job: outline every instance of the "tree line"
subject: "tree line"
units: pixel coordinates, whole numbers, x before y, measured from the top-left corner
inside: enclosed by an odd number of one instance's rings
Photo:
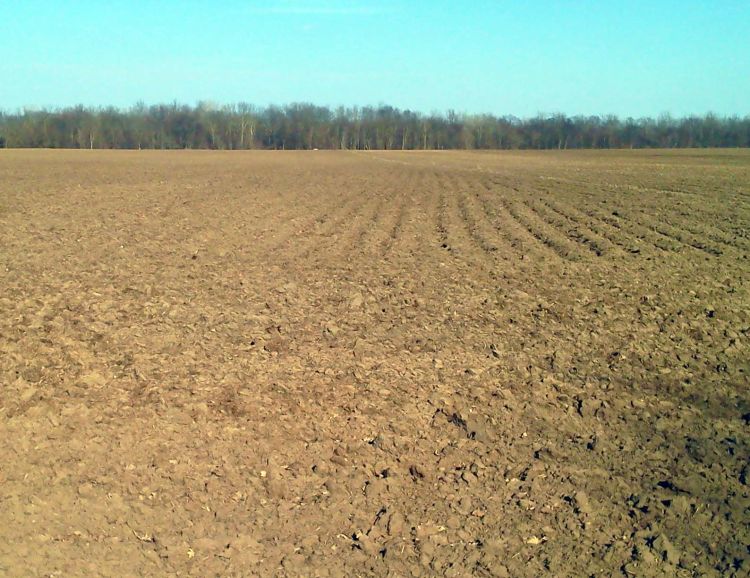
[[[221,106],[199,103],[195,106],[174,103],[149,106],[140,104],[128,109],[80,106],[55,109],[0,112],[0,147],[128,149],[351,149],[360,150],[393,149],[530,149],[744,147],[750,147],[750,116],[721,117],[713,114],[675,118],[666,114],[656,118],[621,119],[615,116],[591,116],[541,115],[525,119],[487,114],[458,114],[454,112],[426,114],[387,106],[330,108],[306,103],[261,107],[243,103]]]

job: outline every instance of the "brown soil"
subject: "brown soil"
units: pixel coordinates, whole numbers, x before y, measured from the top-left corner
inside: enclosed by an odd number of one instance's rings
[[[437,153],[0,151],[0,576],[747,576],[750,569],[750,397],[749,392],[750,152]]]

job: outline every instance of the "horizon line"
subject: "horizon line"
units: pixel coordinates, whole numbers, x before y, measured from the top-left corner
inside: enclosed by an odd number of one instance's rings
[[[38,112],[57,113],[71,110],[82,109],[93,112],[99,112],[113,109],[122,113],[133,112],[140,108],[167,107],[187,107],[194,110],[202,108],[208,111],[217,111],[242,105],[250,107],[250,112],[261,113],[272,108],[284,109],[297,106],[323,108],[333,112],[342,109],[348,111],[369,109],[373,110],[390,109],[402,113],[410,113],[425,117],[444,117],[452,114],[458,117],[478,117],[487,116],[525,121],[529,119],[563,117],[572,119],[579,118],[613,118],[617,120],[636,120],[669,118],[675,120],[712,116],[721,119],[750,119],[750,112],[719,113],[711,110],[681,114],[665,111],[656,114],[640,115],[612,113],[571,113],[560,111],[539,111],[533,115],[520,116],[509,112],[500,113],[487,111],[471,112],[450,107],[441,110],[433,108],[429,113],[422,109],[396,106],[388,103],[343,105],[318,104],[312,101],[294,100],[282,103],[258,104],[243,100],[221,102],[210,99],[202,99],[191,102],[174,99],[170,101],[165,100],[148,102],[139,100],[130,105],[98,104],[86,104],[82,103],[53,105],[20,105],[13,108],[0,107],[0,115],[8,116]]]

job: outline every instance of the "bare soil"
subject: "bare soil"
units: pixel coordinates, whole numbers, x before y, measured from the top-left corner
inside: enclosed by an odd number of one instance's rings
[[[472,153],[0,151],[0,576],[748,576],[750,569],[750,347],[750,155],[747,151]]]

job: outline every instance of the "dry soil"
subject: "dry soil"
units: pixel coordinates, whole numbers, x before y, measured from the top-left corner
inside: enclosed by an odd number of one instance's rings
[[[0,576],[747,576],[750,571],[750,397],[749,393],[750,155],[747,151],[475,153],[5,151],[0,158]]]

